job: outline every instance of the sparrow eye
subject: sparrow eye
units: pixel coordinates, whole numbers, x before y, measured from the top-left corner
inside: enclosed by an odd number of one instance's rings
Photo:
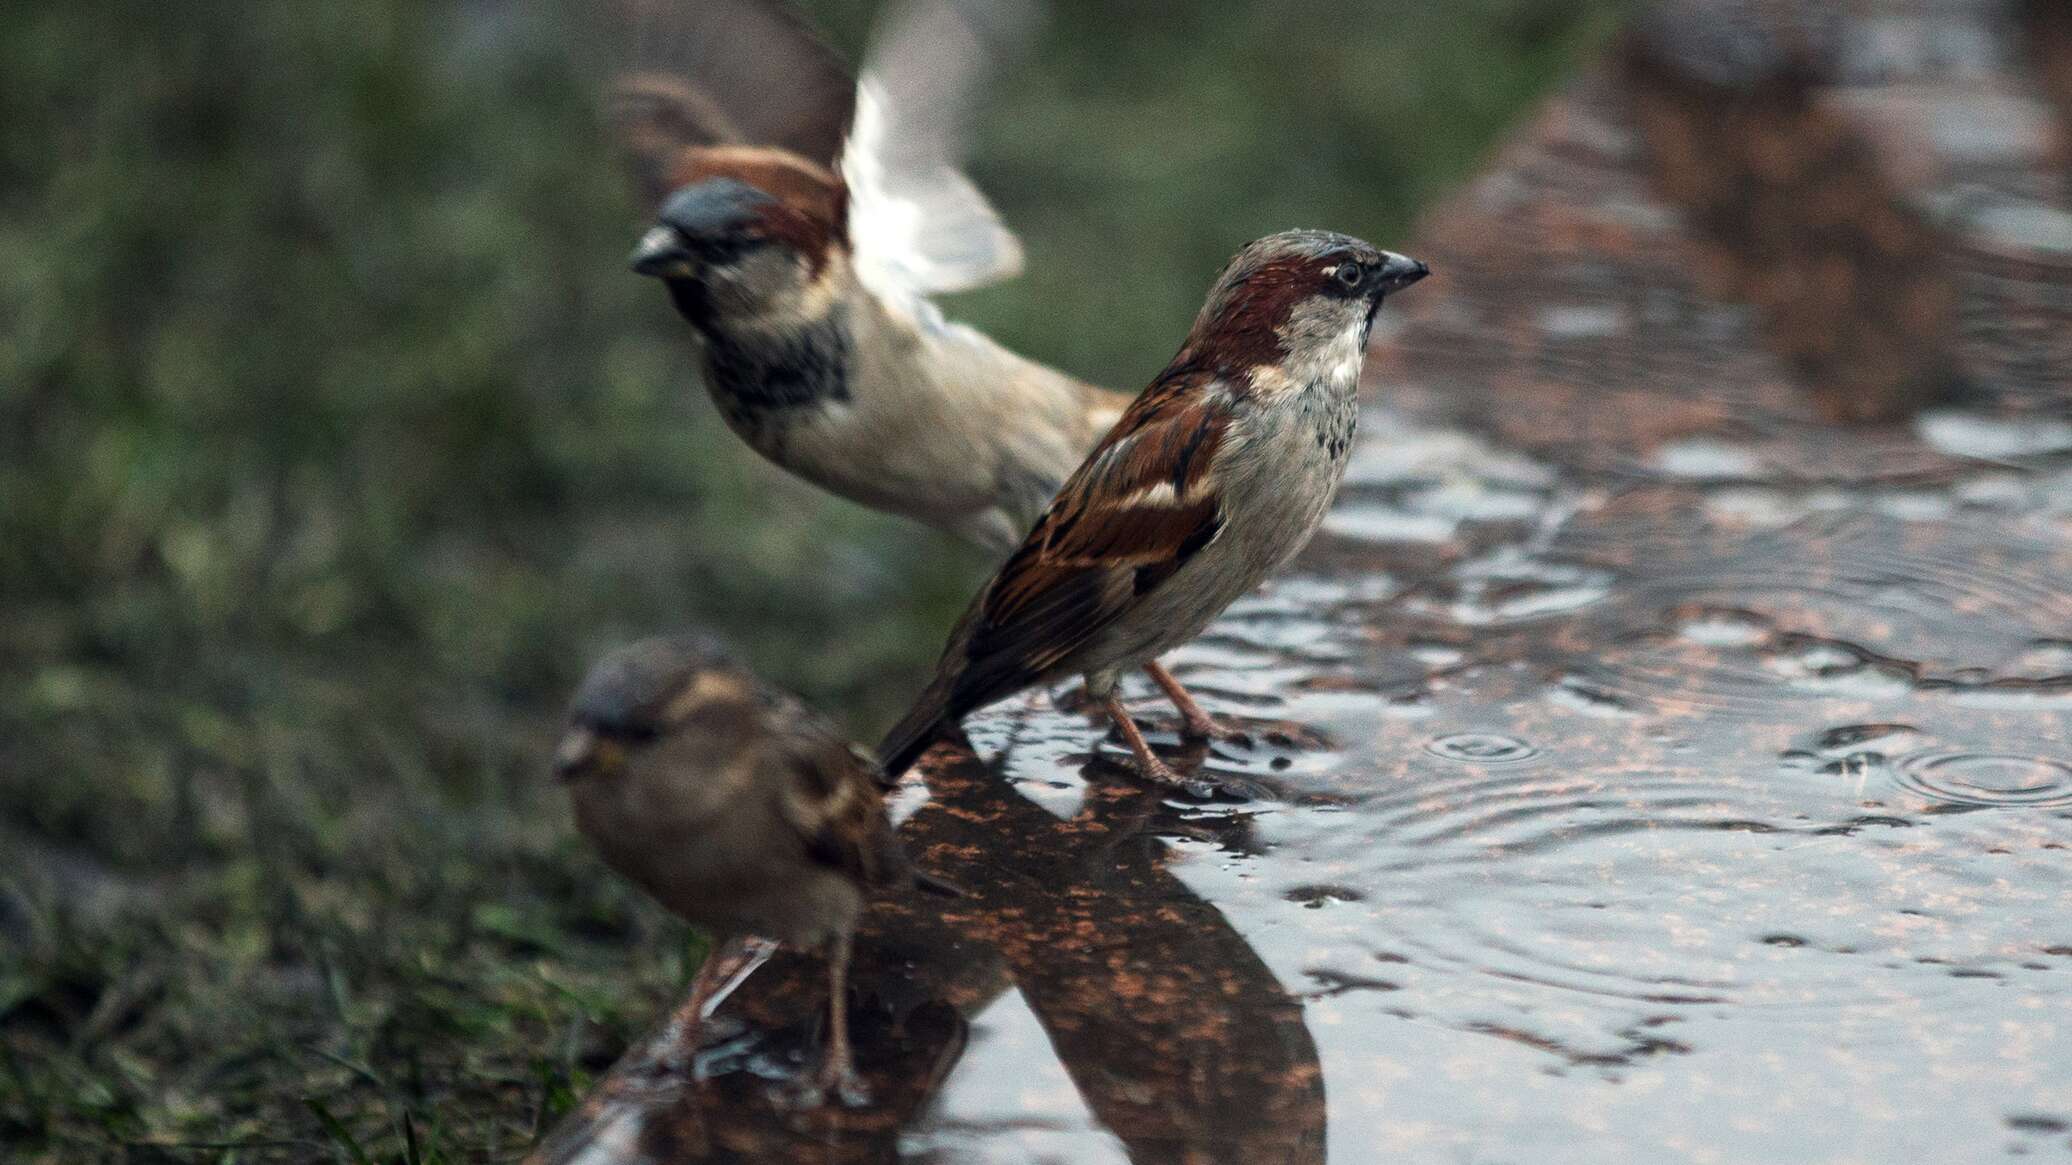
[[[1348,288],[1357,288],[1363,280],[1364,272],[1358,264],[1353,262],[1347,262],[1340,265],[1336,270],[1336,277],[1341,284]]]
[[[651,722],[634,720],[590,720],[583,725],[602,739],[608,740],[625,747],[637,747],[653,743],[661,737],[660,728]]]

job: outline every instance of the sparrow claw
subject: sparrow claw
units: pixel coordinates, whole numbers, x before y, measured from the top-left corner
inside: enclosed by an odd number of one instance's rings
[[[1186,789],[1197,783],[1187,778],[1183,777],[1163,761],[1151,756],[1135,764],[1136,775],[1148,782],[1165,786]]]
[[[825,1062],[813,1078],[814,1086],[824,1098],[849,1108],[866,1107],[872,1102],[871,1092],[865,1080],[849,1063]]]
[[[809,1076],[796,1077],[775,1088],[770,1094],[785,1107],[801,1110],[820,1108],[832,1103],[847,1108],[868,1107],[873,1099],[868,1085],[849,1063],[828,1058]]]
[[[1232,744],[1248,749],[1255,747],[1256,741],[1252,734],[1245,729],[1223,725],[1210,718],[1205,724],[1188,723],[1183,726],[1182,739],[1196,742],[1205,741]]]
[[[1198,801],[1250,801],[1270,799],[1270,795],[1260,788],[1243,779],[1198,770],[1185,776],[1155,757],[1149,763],[1131,766],[1138,777],[1146,782],[1174,789]]]

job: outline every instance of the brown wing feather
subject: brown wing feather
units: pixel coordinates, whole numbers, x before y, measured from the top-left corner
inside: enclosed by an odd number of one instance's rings
[[[908,878],[908,865],[883,807],[880,770],[871,757],[843,738],[829,722],[800,702],[785,697],[769,710],[769,739],[786,741],[789,782],[781,801],[783,811],[802,839],[810,859],[838,870],[866,886],[890,885]]]
[[[961,645],[954,645],[944,665],[961,667],[948,698],[953,718],[1038,681],[1213,540],[1223,523],[1211,470],[1229,430],[1228,400],[1211,376],[1189,375],[1160,381],[1138,398],[1059,493],[1023,545],[1002,568],[965,620]]]
[[[1094,635],[1159,586],[1218,535],[1223,522],[1212,469],[1228,438],[1231,418],[1227,393],[1213,374],[1180,365],[1136,398],[1051,503],[1026,540],[976,598],[951,634],[934,680],[879,744],[878,756],[886,774],[900,775],[953,723],[969,712],[1046,679]]]
[[[842,59],[792,7],[772,0],[578,0],[605,75],[603,86],[606,113],[645,195],[656,205],[670,190],[668,176],[679,169],[684,151],[717,145],[761,145],[787,149],[831,170],[836,161],[853,112],[854,82]]]

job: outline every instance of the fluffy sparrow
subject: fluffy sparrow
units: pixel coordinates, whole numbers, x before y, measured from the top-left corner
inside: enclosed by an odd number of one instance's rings
[[[907,879],[907,867],[884,812],[877,766],[809,706],[767,685],[701,638],[648,639],[613,652],[594,667],[577,691],[554,767],[570,792],[578,827],[610,866],[680,916],[723,940],[697,972],[688,1013],[701,1019],[716,991],[744,968],[747,952],[772,940],[828,952],[831,1032],[817,1085],[845,1092],[853,1080],[846,1020],[845,977],[850,939],[869,889]]]
[[[1149,780],[1180,783],[1150,750],[1116,695],[1117,676],[1187,641],[1308,543],[1342,479],[1357,419],[1356,391],[1372,321],[1385,296],[1426,276],[1425,264],[1340,234],[1291,230],[1249,244],[1223,269],[1180,352],[1089,455],[960,620],[941,658],[936,679],[879,747],[881,762],[896,777],[948,726],[975,709],[1066,675],[1083,674],[1089,695],[1102,702]]]
[[[633,270],[662,280],[677,309],[702,341],[705,383],[728,425],[756,451],[788,471],[852,501],[915,519],[1001,554],[1015,546],[1061,483],[1122,410],[1125,399],[1010,352],[973,328],[946,321],[928,296],[991,284],[1020,272],[1020,245],[957,166],[970,110],[1002,50],[1030,22],[1024,0],[920,0],[894,5],[859,80],[852,87],[839,60],[788,9],[767,0],[595,0],[618,35],[606,97],[610,115],[657,220],[632,255]]]

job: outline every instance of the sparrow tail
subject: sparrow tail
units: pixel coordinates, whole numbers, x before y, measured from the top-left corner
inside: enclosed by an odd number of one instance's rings
[[[878,747],[879,760],[888,781],[895,781],[933,744],[954,732],[964,709],[951,706],[952,685],[946,677],[938,676],[921,695],[910,710],[885,736]]]
[[[880,763],[888,779],[895,780],[916,762],[924,752],[943,736],[947,723],[940,710],[940,705],[925,700],[889,731],[877,749]]]

